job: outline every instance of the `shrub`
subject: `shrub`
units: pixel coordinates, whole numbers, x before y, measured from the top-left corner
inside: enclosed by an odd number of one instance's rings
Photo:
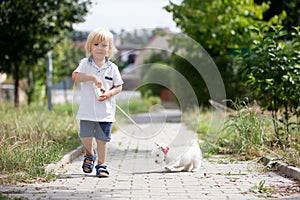
[[[145,75],[142,80],[142,85],[140,88],[140,90],[142,94],[142,96],[146,98],[150,96],[160,96],[160,93],[163,88],[172,88],[172,69],[169,67],[165,65],[156,63],[152,65],[148,66],[150,67]]]
[[[299,28],[295,28],[295,32],[289,34],[283,30],[282,26],[273,27],[264,26],[253,29],[253,34],[256,34],[256,37],[248,52],[237,62],[241,67],[240,72],[247,86],[253,94],[253,98],[257,100],[262,108],[271,112],[273,121],[275,135],[280,143],[290,145],[290,135],[299,132],[300,123],[299,122],[300,114],[299,110],[300,88],[300,53],[299,49],[300,45],[300,33]],[[289,41],[285,41],[286,37],[290,39]]]

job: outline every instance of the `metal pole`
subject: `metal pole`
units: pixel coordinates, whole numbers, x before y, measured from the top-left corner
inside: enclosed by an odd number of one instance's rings
[[[47,92],[48,106],[48,110],[52,111],[52,53],[50,50],[47,55],[48,55],[47,73],[47,79],[46,83],[47,87]]]

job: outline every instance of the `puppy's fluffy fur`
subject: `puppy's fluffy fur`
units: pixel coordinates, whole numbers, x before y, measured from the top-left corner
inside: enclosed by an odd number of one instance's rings
[[[156,146],[152,151],[152,155],[154,156],[155,162],[159,164],[163,162],[164,161],[168,166],[165,167],[166,171],[178,171],[176,170],[185,171],[190,171],[194,172],[198,171],[201,166],[202,154],[201,150],[196,140],[194,140],[191,145],[190,147],[184,148],[184,151],[180,157],[181,158],[176,158],[179,156],[178,153],[174,152],[173,149],[162,143],[158,144],[156,142]]]

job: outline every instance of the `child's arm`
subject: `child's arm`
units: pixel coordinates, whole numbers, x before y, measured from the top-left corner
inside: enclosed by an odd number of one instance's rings
[[[83,82],[90,81],[94,82],[97,87],[101,87],[102,85],[102,83],[99,78],[98,79],[95,75],[82,73],[78,72],[73,72],[72,75],[72,81],[77,82]]]

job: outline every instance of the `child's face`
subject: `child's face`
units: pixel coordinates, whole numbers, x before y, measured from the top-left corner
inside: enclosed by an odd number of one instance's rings
[[[92,48],[91,52],[94,58],[103,59],[108,55],[109,51],[109,43],[106,41],[96,41],[98,40],[92,42],[92,44],[91,48]]]

